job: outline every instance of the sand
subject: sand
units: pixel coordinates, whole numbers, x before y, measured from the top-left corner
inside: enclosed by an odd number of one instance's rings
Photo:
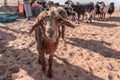
[[[28,34],[29,31],[35,19],[29,20],[31,21],[26,21],[26,19],[22,18],[21,19],[17,19],[17,21],[6,23],[0,23],[0,80],[120,80],[120,11],[116,11],[108,20],[109,21],[94,21],[90,24],[81,22],[79,25],[75,24],[76,28],[74,29],[73,29],[66,27],[65,37],[66,41],[60,40],[60,42],[55,54],[53,62],[53,78],[49,79],[46,75],[46,72],[42,72],[41,69],[41,65],[37,63],[38,57],[38,53],[36,49],[36,43],[34,37],[34,32],[32,35]]]

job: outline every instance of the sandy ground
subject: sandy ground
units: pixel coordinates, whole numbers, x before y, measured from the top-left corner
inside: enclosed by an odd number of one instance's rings
[[[41,72],[41,65],[39,65],[37,61],[38,59],[38,53],[36,50],[36,45],[34,37],[34,33],[31,35],[28,34],[30,27],[33,23],[34,19],[30,21],[26,21],[26,19],[19,19],[16,21],[8,23],[0,23],[0,80],[120,80],[120,12],[116,11],[108,21],[103,21],[105,22],[99,21],[95,21],[91,24],[83,23],[82,22],[78,25],[74,24],[77,26],[76,27],[75,29],[67,28],[65,35],[66,39],[66,42],[65,42],[61,40],[60,41],[57,51],[55,53],[53,64],[53,77],[54,78],[50,79],[46,76],[46,73]]]

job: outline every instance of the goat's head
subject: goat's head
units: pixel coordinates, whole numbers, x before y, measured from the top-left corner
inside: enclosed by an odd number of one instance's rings
[[[101,2],[98,4],[101,10],[102,9],[105,7],[105,3],[103,2]]]
[[[51,8],[51,7],[55,6],[55,3],[53,1],[49,1],[44,5],[47,6],[50,10]]]
[[[58,30],[59,26],[64,25],[74,28],[74,25],[73,25],[68,21],[61,17],[58,13],[53,10],[49,10],[51,11],[45,11],[41,13],[40,14],[37,18],[37,19],[33,25],[31,31],[30,29],[30,33],[32,33],[34,29],[38,26],[40,26],[42,28],[42,32],[44,33],[42,33],[48,40],[52,41],[56,41],[56,39],[58,36]]]
[[[114,6],[114,2],[112,2],[111,1],[110,6]]]

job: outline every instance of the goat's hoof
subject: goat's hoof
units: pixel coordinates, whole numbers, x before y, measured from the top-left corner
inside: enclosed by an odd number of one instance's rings
[[[51,78],[54,76],[51,74],[47,74],[48,77]]]

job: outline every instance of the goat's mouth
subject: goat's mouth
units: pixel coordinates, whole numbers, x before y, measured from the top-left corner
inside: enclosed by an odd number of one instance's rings
[[[55,38],[51,38],[47,37],[47,39],[46,37],[47,41],[52,42],[50,43],[56,42],[56,38],[54,37]]]

